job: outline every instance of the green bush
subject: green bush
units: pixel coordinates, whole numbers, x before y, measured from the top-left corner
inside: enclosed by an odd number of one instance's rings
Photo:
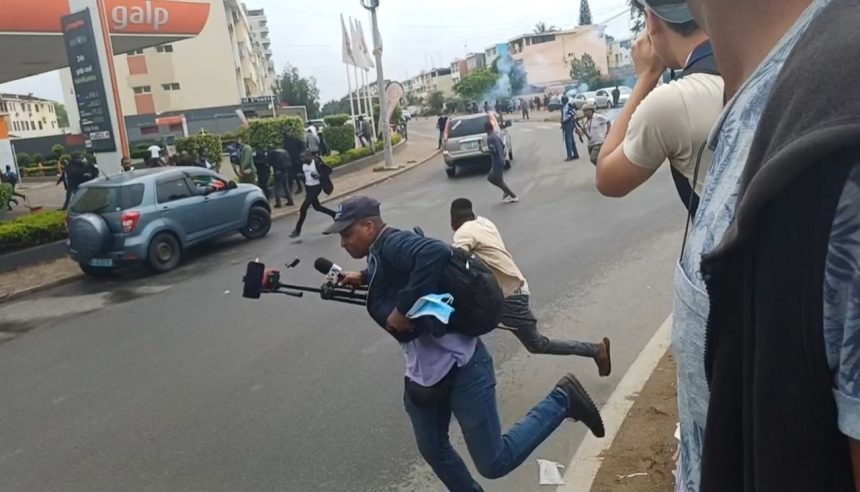
[[[13,190],[11,185],[6,183],[0,183],[0,211],[4,211],[8,207],[10,199],[12,198],[12,194]]]
[[[351,116],[348,114],[338,114],[324,117],[324,121],[328,127],[336,127],[343,126],[346,122],[350,120]]]
[[[343,125],[326,128],[324,132],[326,142],[329,148],[340,153],[343,153],[355,147],[354,128],[349,125]]]
[[[145,160],[149,158],[151,154],[148,150],[134,150],[130,152],[130,158],[135,159],[143,159]]]
[[[69,154],[64,154],[60,156],[59,160],[62,161],[69,162],[71,159],[71,155]]]
[[[44,166],[40,167],[36,166],[30,166],[25,168],[21,168],[22,173],[25,177],[44,176],[53,176],[57,174],[57,168],[56,164],[54,165]]]
[[[283,143],[283,134],[288,133],[301,139],[304,134],[304,124],[302,119],[298,117],[288,116],[283,117],[264,119],[252,121],[247,128],[243,129],[241,135],[247,144],[251,145],[255,149],[259,149],[263,150],[282,147]]]
[[[89,152],[86,152],[85,155],[86,158],[89,163],[97,164],[97,161],[95,155]]]
[[[220,136],[213,134],[199,134],[184,138],[178,138],[176,141],[176,147],[179,152],[188,152],[195,160],[201,150],[206,150],[211,160],[219,160],[222,152],[222,144]]]
[[[347,162],[359,159],[371,155],[371,150],[367,147],[360,148],[356,148],[348,150],[345,154],[347,158]]]
[[[55,144],[52,148],[51,153],[58,159],[64,154],[66,153],[66,150],[64,146],[60,144]]]
[[[16,154],[16,160],[19,167],[25,167],[33,162],[31,157],[29,154],[22,152]]]
[[[65,224],[65,211],[49,211],[22,216],[12,220],[0,222],[0,254],[7,253],[59,240],[68,236]],[[0,199],[5,195],[0,191]],[[0,189],[4,187],[9,185],[1,185]]]
[[[31,155],[32,162],[37,163],[44,162],[45,160],[43,156],[39,153],[35,153]]]
[[[331,167],[336,167],[341,165],[344,163],[340,155],[329,155],[322,158],[324,163]]]

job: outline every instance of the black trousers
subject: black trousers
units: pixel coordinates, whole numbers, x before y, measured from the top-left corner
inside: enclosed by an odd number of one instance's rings
[[[293,204],[293,198],[289,188],[288,173],[284,172],[275,172],[274,177],[274,197],[276,202],[276,206],[279,207],[282,205],[281,200],[282,195],[286,198],[288,206]]]
[[[269,170],[260,170],[263,168],[258,168],[258,185],[264,193],[267,199],[271,198],[270,197],[270,192],[269,183],[271,175]]]
[[[288,186],[291,190],[294,182],[295,184],[295,193],[301,193],[302,189],[302,182],[301,177],[302,173],[301,168],[301,164],[294,164],[288,169],[287,182]]]
[[[305,198],[300,208],[300,213],[298,221],[295,228],[295,231],[300,233],[304,222],[307,216],[307,212],[310,207],[312,207],[317,211],[328,215],[333,219],[336,217],[336,212],[323,206],[319,201],[319,196],[322,190],[321,185],[306,185],[305,189],[306,193]]]

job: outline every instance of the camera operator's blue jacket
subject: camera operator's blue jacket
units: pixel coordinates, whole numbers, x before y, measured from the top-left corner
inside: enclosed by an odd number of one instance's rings
[[[386,320],[395,307],[404,315],[409,311],[418,299],[426,295],[439,293],[442,276],[451,257],[451,250],[449,245],[439,240],[420,236],[413,232],[399,230],[388,227],[382,231],[371,248],[367,259],[369,268],[365,271],[369,289],[367,307],[369,314],[381,327],[386,328]],[[389,332],[399,341],[404,342],[414,339],[420,333],[420,329],[413,332],[401,334]]]

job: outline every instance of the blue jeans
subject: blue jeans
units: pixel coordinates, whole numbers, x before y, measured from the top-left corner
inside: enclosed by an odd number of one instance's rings
[[[470,454],[480,475],[493,479],[507,475],[524,461],[565,419],[568,409],[568,396],[557,387],[506,433],[502,435],[495,393],[495,379],[492,358],[480,340],[472,359],[455,373],[450,396],[448,400],[431,407],[421,408],[415,406],[408,396],[404,395],[405,406],[412,423],[420,453],[446,487],[453,492],[483,490],[471,476],[466,466],[449,442],[449,426],[452,413],[458,420]]]
[[[569,159],[579,158],[578,152],[575,141],[574,133],[574,129],[573,125],[564,125],[562,128],[567,156],[568,160]]]

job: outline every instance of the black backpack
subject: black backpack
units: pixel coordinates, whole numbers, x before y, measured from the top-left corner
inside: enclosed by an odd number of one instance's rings
[[[495,329],[501,320],[504,297],[497,280],[490,269],[474,254],[459,248],[451,247],[451,258],[443,274],[442,283],[445,292],[450,293],[454,299],[453,306],[455,310],[449,323],[449,330],[473,337],[481,336]]]

